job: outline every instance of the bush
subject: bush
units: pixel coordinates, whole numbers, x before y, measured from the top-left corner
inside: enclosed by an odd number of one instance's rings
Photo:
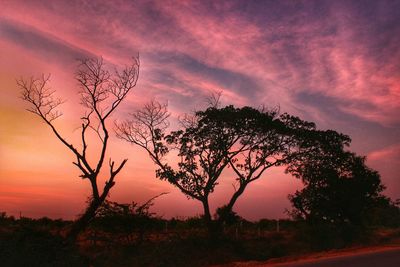
[[[81,256],[76,247],[70,244],[65,243],[61,237],[52,235],[48,232],[39,230],[29,227],[20,227],[20,228],[11,233],[3,234],[0,239],[0,258],[1,266],[11,266],[9,267],[26,266],[38,267],[55,266],[65,267],[70,266],[89,266],[87,259]]]

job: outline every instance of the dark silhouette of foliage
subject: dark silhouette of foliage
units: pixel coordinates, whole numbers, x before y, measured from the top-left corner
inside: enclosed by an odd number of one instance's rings
[[[72,153],[76,159],[73,163],[81,172],[80,178],[89,180],[92,191],[90,201],[84,213],[78,218],[69,232],[70,239],[75,239],[79,233],[85,228],[95,215],[96,211],[105,200],[115,183],[114,179],[124,166],[127,161],[127,158],[119,164],[117,164],[109,158],[109,176],[101,192],[98,185],[98,178],[105,161],[109,138],[108,120],[127,95],[136,85],[139,73],[139,58],[133,58],[132,64],[126,67],[121,71],[116,71],[113,73],[106,69],[102,58],[98,59],[82,59],[75,77],[79,84],[81,99],[81,104],[86,110],[85,114],[81,117],[81,142],[80,146],[76,146],[66,140],[55,126],[54,121],[59,118],[62,114],[57,108],[64,102],[54,96],[55,91],[49,87],[50,75],[46,76],[42,75],[40,78],[20,79],[16,81],[22,92],[22,99],[29,103],[28,111],[38,116],[48,125],[55,135]],[[94,130],[100,141],[100,149],[97,153],[98,157],[94,164],[88,160],[88,130]]]
[[[128,204],[123,204],[106,200],[97,211],[95,220],[93,226],[107,232],[115,234],[120,233],[128,236],[133,233],[137,233],[137,238],[138,242],[143,242],[146,231],[159,226],[160,218],[156,217],[154,213],[150,212],[150,208],[154,205],[154,200],[160,196],[161,196],[167,193],[162,193],[150,199],[141,205],[135,202]]]
[[[218,208],[217,208],[215,216],[217,220],[226,224],[227,225],[232,225],[238,223],[241,219],[241,217],[235,212],[230,208],[227,206],[223,206]]]
[[[203,206],[205,220],[211,232],[213,227],[211,212],[209,206],[209,196],[214,190],[224,170],[229,167],[233,169],[237,177],[234,184],[234,191],[227,205],[223,208],[226,212],[220,213],[218,217],[221,222],[227,220],[224,215],[232,214],[234,205],[250,183],[262,177],[263,173],[269,168],[286,164],[292,158],[298,157],[300,153],[304,153],[305,149],[299,149],[300,140],[304,132],[315,130],[315,125],[284,113],[279,115],[278,110],[255,109],[250,107],[236,108],[230,105],[219,109],[218,98],[214,99],[214,105],[203,111],[198,111],[191,115],[186,115],[181,118],[182,129],[167,133],[169,113],[166,106],[154,101],[144,106],[144,108],[132,114],[131,120],[116,124],[118,137],[144,148],[159,168],[156,172],[157,177],[174,185],[188,197],[200,201]],[[178,166],[174,167],[165,162],[165,157],[173,149],[177,150],[179,159]]]
[[[135,212],[140,205],[122,204],[107,202],[104,206],[112,206],[102,211],[103,206],[98,209],[98,215],[80,238],[79,246],[66,241],[56,234],[61,226],[72,222],[46,218],[36,219],[23,217],[16,220],[4,214],[0,219],[0,258],[1,266],[165,266],[206,266],[214,264],[227,264],[231,262],[254,260],[266,260],[271,258],[309,253],[316,250],[329,249],[343,245],[342,235],[347,234],[353,235],[345,228],[341,234],[332,224],[315,224],[311,229],[305,220],[279,220],[280,231],[277,227],[277,220],[263,219],[257,222],[251,222],[244,220],[231,225],[225,224],[224,231],[225,235],[215,240],[209,240],[204,231],[204,221],[200,217],[186,218],[159,219],[150,212],[145,212],[151,217],[142,222]],[[353,240],[357,246],[361,240],[365,244],[387,244],[398,239],[400,232],[397,225],[392,229],[379,229],[370,232],[374,235],[367,239],[360,237]],[[124,221],[120,219],[131,217],[133,211],[136,219],[130,220],[132,229],[125,233],[121,226]],[[146,228],[146,238],[140,241],[138,231],[142,227]],[[133,207],[132,212],[126,211],[128,206]],[[168,225],[168,230],[163,226]],[[319,242],[315,242],[318,236]]]
[[[303,146],[310,151],[290,163],[286,170],[303,181],[305,187],[289,197],[294,209],[291,214],[297,218],[304,219],[308,224],[310,236],[314,236],[319,248],[324,244],[329,247],[334,246],[328,242],[331,242],[337,246],[341,246],[353,240],[362,236],[366,237],[366,229],[375,224],[380,210],[385,209],[390,210],[390,200],[381,194],[384,189],[378,172],[367,167],[364,158],[343,149],[350,144],[350,139],[344,135],[331,131],[311,133],[309,141]]]
[[[234,171],[237,176],[234,186],[234,192],[225,208],[229,214],[232,210],[238,198],[242,195],[246,188],[250,183],[260,179],[265,171],[272,167],[286,165],[294,159],[299,157],[303,154],[308,152],[308,150],[300,149],[300,145],[303,140],[305,134],[315,130],[314,123],[304,121],[297,117],[284,113],[279,115],[278,110],[265,111],[264,109],[260,110],[245,107],[239,111],[243,117],[233,118],[237,120],[237,131],[242,131],[240,139],[241,144],[245,144],[245,149],[230,160],[230,166]],[[222,221],[225,218],[221,217]]]
[[[62,237],[51,234],[48,229],[44,230],[38,229],[32,226],[39,224],[34,222],[27,224],[26,223],[19,226],[15,226],[15,229],[5,232],[0,231],[0,256],[1,266],[8,267],[22,266],[43,267],[58,266],[62,267],[77,266],[89,266],[89,260],[79,252],[78,248],[73,244],[65,242],[65,241]]]
[[[360,225],[364,223],[363,219],[370,209],[380,197],[384,187],[381,183],[379,174],[365,165],[365,158],[357,156],[349,152],[344,152],[340,154],[329,155],[324,158],[323,154],[319,158],[320,163],[316,165],[314,162],[305,162],[301,172],[301,177],[306,187],[290,197],[294,208],[300,212],[302,217],[308,220],[324,221],[340,225],[350,223]]]

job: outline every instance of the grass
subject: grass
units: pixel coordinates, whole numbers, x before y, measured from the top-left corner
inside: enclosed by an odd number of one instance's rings
[[[277,232],[274,228],[274,222],[265,220],[258,223],[245,222],[239,225],[233,225],[225,228],[224,234],[218,239],[209,239],[201,223],[195,220],[173,220],[168,222],[168,230],[165,229],[165,220],[158,219],[145,227],[113,227],[107,224],[95,224],[82,235],[76,245],[68,244],[59,234],[70,222],[46,219],[34,220],[25,218],[17,220],[3,216],[0,222],[0,258],[1,266],[94,266],[98,267],[148,266],[187,266],[194,267],[198,266],[221,265],[233,262],[260,261],[304,254],[336,248],[353,246],[361,243],[375,245],[385,243],[389,243],[393,240],[400,239],[400,228],[382,229],[378,228],[370,231],[368,235],[348,242],[334,240],[326,240],[325,244],[321,244],[321,239],[332,238],[331,234],[311,232],[300,222],[283,221],[281,225],[281,231]]]

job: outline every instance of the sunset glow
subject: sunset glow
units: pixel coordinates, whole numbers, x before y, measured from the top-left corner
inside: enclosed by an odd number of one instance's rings
[[[16,216],[20,214],[31,217],[74,218],[84,210],[86,198],[90,195],[90,184],[78,177],[79,172],[72,163],[74,156],[55,137],[49,128],[35,115],[26,111],[27,105],[19,97],[20,93],[16,83],[17,78],[51,73],[51,85],[66,102],[61,106],[64,115],[54,123],[69,141],[79,145],[79,120],[84,110],[79,104],[77,83],[74,79],[78,59],[102,56],[110,68],[127,65],[132,57],[140,54],[140,77],[137,85],[113,116],[112,120],[123,119],[144,103],[152,99],[168,103],[172,126],[176,125],[178,115],[206,107],[205,97],[212,91],[222,91],[222,105],[280,107],[280,110],[314,122],[321,129],[333,129],[352,136],[351,150],[367,157],[367,164],[381,173],[383,183],[387,186],[385,194],[393,199],[400,198],[400,20],[400,1],[122,1],[34,1],[0,0],[0,210]],[[189,200],[175,188],[155,177],[155,166],[145,152],[118,139],[112,134],[108,155],[117,161],[128,158],[128,163],[118,176],[110,196],[112,200],[127,203],[134,201],[141,203],[163,192],[170,192],[157,200],[151,210],[164,217],[191,216],[201,213],[201,205],[195,201]],[[288,217],[284,210],[291,207],[286,196],[301,187],[301,182],[284,173],[284,167],[267,170],[262,179],[251,184],[237,204],[236,211],[248,220]],[[228,169],[210,200],[213,209],[227,201],[227,195],[232,193],[232,172]]]

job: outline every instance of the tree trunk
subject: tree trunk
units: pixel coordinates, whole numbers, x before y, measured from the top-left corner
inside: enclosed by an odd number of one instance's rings
[[[209,204],[207,199],[206,199],[202,201],[204,213],[204,220],[207,226],[210,225],[208,224],[212,221],[211,212],[210,214]]]
[[[206,200],[202,201],[204,212],[204,220],[207,228],[208,236],[211,239],[209,240],[214,240],[219,238],[221,236],[222,232],[222,226],[218,221],[214,221],[212,218],[209,206],[208,199],[204,199]]]
[[[248,183],[242,183],[244,184],[240,184],[240,186],[237,191],[235,191],[227,205],[222,207],[220,207],[224,209],[224,213],[219,215],[223,215],[218,218],[219,224],[223,225],[222,224],[227,221],[225,220],[227,219],[226,216],[228,216],[233,212],[233,208],[238,198],[241,196],[245,189]]]
[[[232,196],[227,206],[226,207],[228,211],[232,211],[234,206],[234,205],[239,197],[244,191],[247,185],[248,184],[241,184],[239,188]]]
[[[114,177],[117,172],[115,172],[106,183],[102,194],[99,196],[97,184],[95,178],[91,179],[92,188],[93,190],[92,195],[92,199],[85,212],[81,216],[81,217],[76,220],[71,227],[69,232],[67,234],[67,239],[73,242],[77,239],[78,235],[87,228],[89,224],[94,218],[98,209],[104,202],[108,195],[110,189],[114,186],[115,182],[113,182]],[[126,161],[125,161],[120,165],[119,170],[123,167]],[[111,173],[112,171],[112,165],[111,167]]]
[[[204,221],[206,225],[209,237],[214,237],[215,233],[213,225],[213,223],[211,215],[209,206],[208,199],[204,199],[202,202],[204,211]]]
[[[91,220],[95,217],[97,209],[101,206],[102,202],[100,199],[95,199],[97,200],[92,200],[86,210],[72,225],[68,233],[67,234],[67,239],[74,242],[77,238],[79,234],[87,228]]]

